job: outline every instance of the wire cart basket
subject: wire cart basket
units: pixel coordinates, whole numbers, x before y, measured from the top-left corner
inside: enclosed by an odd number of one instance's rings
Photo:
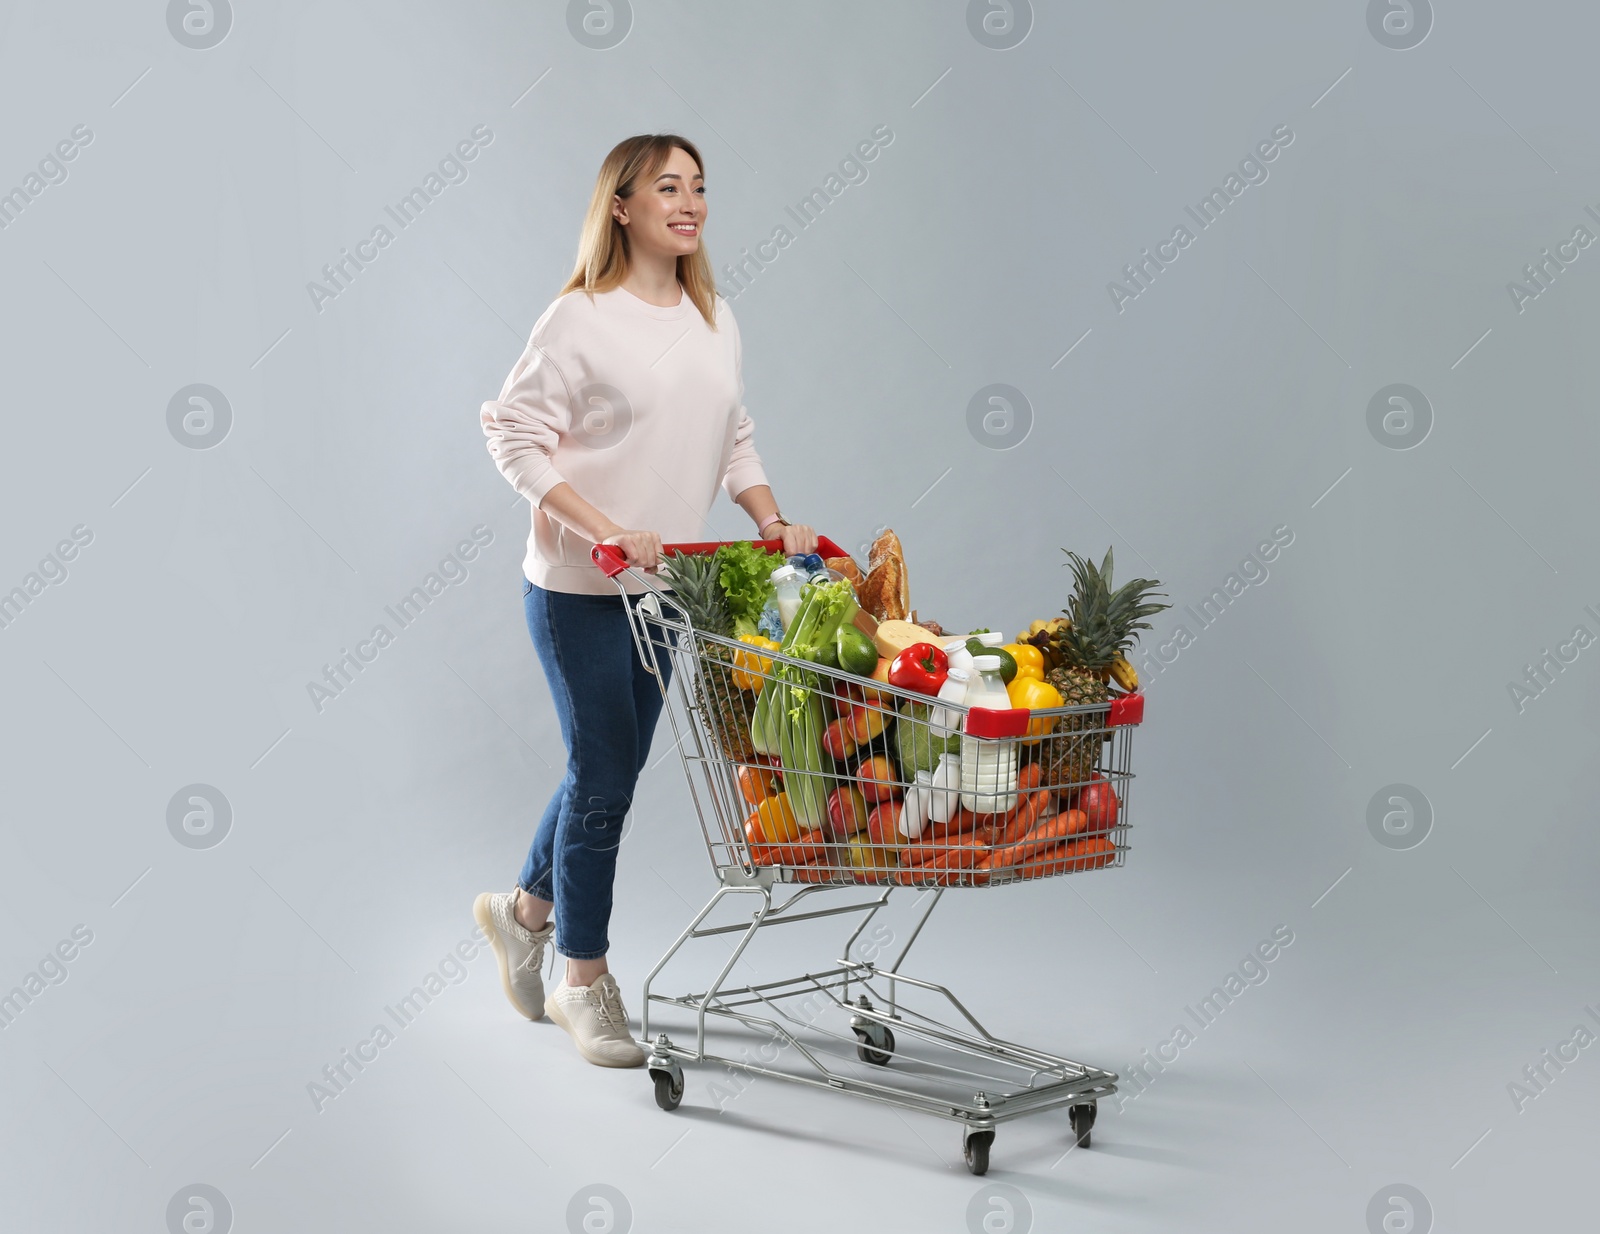
[[[935,705],[929,696],[697,628],[674,600],[669,580],[628,566],[617,548],[600,545],[592,558],[626,597],[625,575],[643,586],[644,599],[626,608],[641,663],[657,678],[718,887],[645,979],[640,1031],[658,1106],[675,1110],[684,1095],[683,1062],[710,1063],[950,1119],[962,1125],[964,1158],[972,1174],[984,1174],[998,1123],[1065,1105],[1075,1143],[1087,1147],[1099,1100],[1116,1092],[1116,1073],[993,1036],[947,987],[901,972],[902,962],[947,888],[983,888],[1122,865],[1128,849],[1131,733],[1143,718],[1143,695],[1112,693],[1104,702],[1028,712]],[[833,966],[780,980],[738,985],[729,976],[760,929],[852,913],[860,917]],[[708,989],[675,997],[651,991],[659,972],[690,940],[737,933],[737,944]],[[819,761],[785,725],[775,754],[758,753],[750,733],[755,704],[767,690],[793,710],[820,706],[829,754]],[[1016,759],[1013,791],[991,795],[930,787],[926,764],[970,746],[972,758]],[[867,926],[902,887],[916,897],[909,935],[888,964],[849,958]],[[766,1055],[735,1057],[707,1052],[707,1017],[718,1026],[755,1033],[790,1055],[800,1072],[775,1069]],[[693,1045],[650,1034],[651,1008],[661,1003],[695,1013]],[[702,924],[731,895],[756,901],[749,919],[722,925]],[[664,545],[664,554],[713,552],[718,543]],[[922,816],[915,838],[899,828],[906,815]],[[845,553],[824,537],[817,550],[827,557]]]

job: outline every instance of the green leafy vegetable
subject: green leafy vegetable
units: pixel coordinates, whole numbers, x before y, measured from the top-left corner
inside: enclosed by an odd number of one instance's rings
[[[936,769],[940,756],[945,753],[960,753],[961,739],[959,733],[929,723],[932,709],[931,705],[908,701],[901,704],[895,731],[896,746],[902,773],[907,780],[914,779],[917,771],[932,771]]]
[[[775,591],[770,581],[770,574],[787,559],[781,552],[769,552],[750,542],[726,543],[716,550],[718,576],[734,626],[734,636],[756,633],[758,620],[764,607]]]

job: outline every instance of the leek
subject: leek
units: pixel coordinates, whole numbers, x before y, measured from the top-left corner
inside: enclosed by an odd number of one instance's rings
[[[826,723],[819,673],[792,665],[774,663],[774,678],[763,692],[763,699],[770,693],[764,738],[775,743],[784,775],[784,785],[798,821],[806,829],[821,827],[827,822],[827,799],[830,789],[831,761],[821,746]],[[823,665],[841,623],[854,618],[857,606],[853,590],[846,580],[831,582],[813,581],[802,590],[802,602],[780,648],[782,654]]]
[[[782,735],[780,718],[782,688],[789,666],[774,660],[770,676],[764,682],[752,715],[751,728],[751,739],[754,749],[763,756],[779,756]],[[801,602],[780,644],[780,652],[788,655],[816,601],[815,592],[807,589],[802,592]]]

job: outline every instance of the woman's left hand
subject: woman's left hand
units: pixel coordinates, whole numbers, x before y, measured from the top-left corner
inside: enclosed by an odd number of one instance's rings
[[[818,545],[818,539],[812,527],[804,524],[793,524],[779,528],[785,555],[804,554],[816,552]]]

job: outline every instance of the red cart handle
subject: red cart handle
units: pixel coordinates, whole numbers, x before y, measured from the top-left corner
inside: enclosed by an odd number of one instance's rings
[[[1016,738],[1026,734],[1031,714],[1030,709],[989,709],[974,707],[968,710],[964,730],[968,735],[981,738]],[[1142,724],[1145,698],[1142,693],[1130,693],[1111,699],[1105,723],[1107,727]]]
[[[1107,726],[1134,725],[1141,724],[1143,719],[1145,698],[1144,694],[1135,692],[1119,696],[1111,701],[1108,711]]]
[[[594,562],[608,578],[613,578],[628,566],[624,555],[617,546],[606,544],[597,544],[593,547],[591,555]],[[734,543],[743,541],[729,542],[704,542],[663,544],[662,555],[670,552],[689,553],[706,553],[713,552],[724,543]],[[817,553],[824,558],[848,556],[846,552],[828,538],[818,536]],[[783,544],[781,540],[754,540],[756,545],[768,551],[782,552]]]

